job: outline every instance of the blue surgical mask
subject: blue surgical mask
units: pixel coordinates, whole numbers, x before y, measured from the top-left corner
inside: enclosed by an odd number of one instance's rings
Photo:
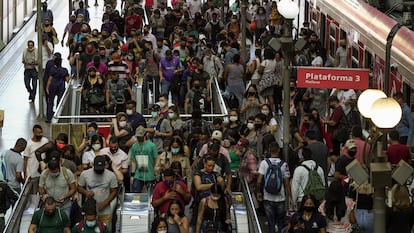
[[[94,221],[86,221],[86,225],[91,228],[95,226],[96,224],[96,220],[92,220]]]
[[[158,116],[158,112],[151,112],[152,119],[153,118],[157,118]]]
[[[164,181],[164,183],[166,186],[171,188],[173,186],[174,182],[175,181]]]
[[[89,132],[88,134],[89,138],[91,138],[98,133],[94,132]]]
[[[168,113],[169,120],[170,119],[174,119],[175,117],[175,113]]]
[[[178,153],[180,149],[181,148],[171,148],[171,153],[174,154],[178,154]]]

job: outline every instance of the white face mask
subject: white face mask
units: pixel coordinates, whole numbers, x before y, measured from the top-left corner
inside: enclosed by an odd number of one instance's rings
[[[168,113],[169,120],[170,119],[174,119],[175,117],[175,113]]]
[[[158,233],[167,233],[167,230],[160,230],[158,231],[156,232]]]
[[[133,115],[133,110],[127,109],[126,112],[127,115]]]
[[[230,116],[230,118],[229,118],[231,122],[234,122],[238,120],[238,117],[236,116]]]
[[[161,108],[165,107],[166,103],[164,101],[160,101],[159,104],[159,105]]]
[[[221,196],[211,196],[211,199],[216,201],[220,199]]]
[[[99,144],[93,144],[92,147],[94,151],[97,151],[101,149],[101,145]]]
[[[119,126],[121,127],[125,127],[127,124],[127,122],[125,121],[119,121]]]
[[[261,110],[261,113],[265,115],[268,115],[269,114],[269,110]]]
[[[247,128],[250,130],[254,129],[254,123],[249,122],[248,124],[247,122]]]
[[[87,226],[92,228],[93,227],[96,225],[96,220],[92,220],[94,221],[86,221],[86,224]]]

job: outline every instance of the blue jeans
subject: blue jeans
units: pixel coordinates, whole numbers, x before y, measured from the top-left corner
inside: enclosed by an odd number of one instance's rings
[[[369,211],[364,209],[355,209],[354,214],[355,212],[355,215],[356,221],[362,232],[367,233],[373,233],[374,218],[374,214],[372,210]]]
[[[275,225],[277,224],[278,228],[278,232],[280,233],[285,224],[285,211],[286,213],[285,201],[280,202],[276,202],[264,200],[263,204],[268,223],[268,233],[275,233]]]
[[[168,96],[170,86],[171,84],[172,83],[164,79],[161,84],[161,92],[159,93],[163,94],[167,94]],[[158,100],[157,101],[158,103]]]
[[[149,184],[153,183],[153,181],[144,181],[133,178],[135,179],[133,181],[132,192],[137,193],[141,193],[144,186],[147,186],[147,188]]]
[[[35,99],[37,88],[38,72],[34,69],[26,69],[24,72],[24,80],[25,86],[29,94],[29,99],[31,100],[35,100]]]

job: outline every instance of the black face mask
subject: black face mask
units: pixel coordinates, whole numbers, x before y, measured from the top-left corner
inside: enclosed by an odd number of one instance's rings
[[[94,73],[92,74],[88,75],[93,78],[96,77],[96,73]]]
[[[94,172],[97,174],[103,174],[105,170],[104,169],[102,170],[95,170],[94,168]]]
[[[200,87],[200,85],[194,85],[195,90],[196,89],[199,89]]]
[[[350,150],[348,150],[348,155],[352,157],[354,157],[356,155],[356,151]]]
[[[54,215],[55,214],[55,210],[51,211],[46,211],[45,209],[44,213],[45,215],[50,217]]]
[[[114,79],[113,78],[112,83],[117,83],[118,79]]]
[[[34,137],[38,140],[41,140],[43,136],[41,135],[37,135]]]
[[[137,135],[137,141],[141,143],[144,142],[145,138],[146,137],[138,137]]]
[[[309,212],[313,212],[315,208],[316,207],[310,206],[304,206],[303,209],[304,211]]]
[[[231,146],[232,145],[236,145],[237,143],[238,142],[231,140],[233,141],[230,141]]]
[[[305,122],[303,123],[306,128],[309,128],[310,125],[309,122]]]
[[[335,109],[335,106],[331,105],[328,107],[331,109]]]
[[[254,125],[256,130],[258,130],[262,128],[262,124],[256,124]]]
[[[118,150],[118,148],[114,149],[110,148],[110,152],[113,154],[117,152]]]

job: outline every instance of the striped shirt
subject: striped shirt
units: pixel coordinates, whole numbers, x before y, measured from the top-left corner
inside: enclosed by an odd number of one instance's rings
[[[119,74],[119,78],[122,79],[127,79],[128,74],[130,74],[130,72],[127,63],[123,61],[118,62],[110,61],[108,64],[108,71],[112,71]]]

